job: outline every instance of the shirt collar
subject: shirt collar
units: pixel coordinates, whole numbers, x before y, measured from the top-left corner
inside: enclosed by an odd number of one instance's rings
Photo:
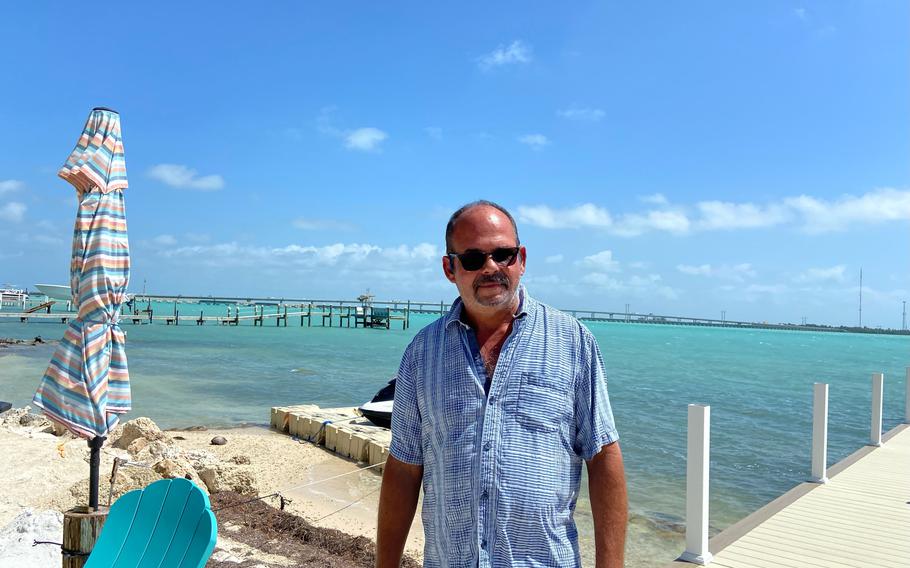
[[[536,308],[536,301],[528,294],[524,285],[519,285],[519,306],[517,312],[512,319],[520,319],[528,315]],[[460,296],[453,303],[446,317],[445,328],[457,322],[467,329],[469,327],[467,323],[462,320],[463,309],[464,305]]]

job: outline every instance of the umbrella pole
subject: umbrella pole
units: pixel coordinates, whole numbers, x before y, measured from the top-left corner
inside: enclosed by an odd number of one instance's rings
[[[99,485],[100,451],[106,437],[97,436],[87,441],[91,451],[90,456],[89,502],[90,509],[94,511],[98,511]]]

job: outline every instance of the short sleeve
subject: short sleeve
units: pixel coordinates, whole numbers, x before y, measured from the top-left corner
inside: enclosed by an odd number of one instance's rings
[[[597,343],[590,331],[579,323],[581,329],[580,350],[578,361],[579,366],[576,377],[575,407],[576,433],[574,451],[585,460],[590,460],[605,446],[617,441],[619,437],[615,425],[607,390],[607,385],[603,361]]]
[[[416,375],[413,355],[414,343],[405,350],[396,378],[391,430],[392,438],[389,453],[400,461],[415,465],[423,464],[421,415],[419,410],[416,383]]]

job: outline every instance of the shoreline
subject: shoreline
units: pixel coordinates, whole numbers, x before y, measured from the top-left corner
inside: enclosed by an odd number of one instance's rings
[[[124,457],[143,466],[120,466],[112,500],[135,485],[141,487],[162,476],[183,476],[189,457],[207,464],[185,475],[210,493],[214,504],[217,495],[237,492],[246,499],[278,493],[285,497],[286,512],[314,527],[341,532],[331,538],[338,542],[362,537],[374,542],[381,475],[308,442],[296,441],[263,425],[245,425],[228,428],[182,428],[158,431],[162,441],[133,440],[128,451],[122,448],[113,434],[102,450],[99,493],[101,504],[107,504],[111,468],[115,457]],[[88,446],[83,440],[69,436],[58,437],[48,431],[50,424],[42,417],[28,415],[27,424],[17,424],[23,409],[14,409],[0,415],[0,451],[19,458],[0,463],[0,528],[8,525],[27,510],[63,512],[84,501],[87,493],[88,467]],[[255,535],[257,528],[219,522],[217,550],[225,552],[221,556],[254,560],[266,566],[295,565],[274,558],[262,549],[236,543],[264,541]],[[423,539],[422,527],[414,526],[409,537],[406,553],[419,561],[422,557]],[[260,501],[277,511],[279,503],[277,498],[265,498]],[[212,439],[219,436],[227,439],[224,445],[212,445]]]

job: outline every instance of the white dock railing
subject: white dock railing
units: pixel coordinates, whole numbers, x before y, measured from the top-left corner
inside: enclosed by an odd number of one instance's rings
[[[828,407],[828,383],[814,383],[813,388],[813,416],[811,481],[819,483],[826,483],[828,479],[826,474],[827,468],[827,429]]]
[[[700,565],[708,565],[714,557],[709,550],[709,475],[710,453],[710,406],[690,404],[688,410],[686,508],[686,549],[677,560]],[[811,482],[827,483],[828,383],[814,383],[813,388],[812,452],[811,459]],[[873,373],[872,378],[872,392],[870,446],[882,446],[882,425],[884,373]],[[904,422],[910,424],[910,366],[906,370]]]

